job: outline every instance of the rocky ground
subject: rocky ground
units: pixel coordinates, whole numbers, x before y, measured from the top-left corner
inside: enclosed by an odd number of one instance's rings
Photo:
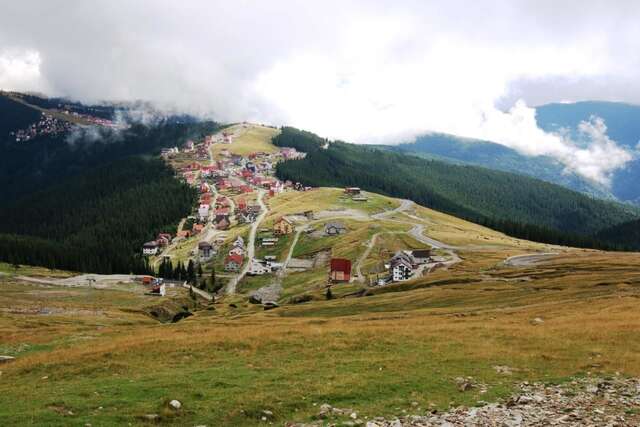
[[[582,378],[560,385],[546,385],[538,383],[524,383],[519,385],[519,391],[506,401],[473,408],[459,407],[446,412],[407,416],[392,419],[378,418],[363,420],[353,411],[334,408],[326,404],[321,406],[318,417],[321,421],[314,425],[360,425],[368,427],[438,426],[443,427],[463,426],[467,427],[494,426],[506,427],[533,426],[640,426],[640,379],[630,379],[616,376],[609,378]],[[288,424],[299,427],[304,424]]]

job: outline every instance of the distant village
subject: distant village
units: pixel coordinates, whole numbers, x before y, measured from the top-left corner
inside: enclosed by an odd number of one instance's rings
[[[26,142],[34,139],[39,136],[46,135],[56,135],[63,134],[71,130],[75,126],[79,126],[67,120],[61,120],[46,112],[42,112],[38,121],[30,125],[26,128],[10,132],[10,136],[14,138],[16,142]],[[71,111],[66,110],[62,113],[80,119],[85,123],[85,126],[93,125],[102,127],[117,128],[123,127],[110,120],[86,115]]]
[[[18,130],[10,133],[11,137],[15,137],[15,142],[26,142],[35,138],[41,135],[56,135],[69,131],[73,126],[70,122],[57,119],[50,115],[42,112],[39,120],[25,129]]]

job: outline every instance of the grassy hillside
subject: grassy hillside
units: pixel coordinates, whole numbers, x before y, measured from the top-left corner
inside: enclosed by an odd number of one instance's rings
[[[461,166],[378,150],[367,147],[339,142],[332,143],[325,149],[321,148],[327,141],[312,134],[285,127],[281,134],[274,139],[275,145],[292,146],[309,154],[305,159],[286,162],[278,165],[277,173],[281,178],[299,181],[315,186],[358,186],[373,192],[411,199],[428,207],[488,225],[515,235],[535,240],[586,245],[598,244],[588,238],[599,230],[637,217],[637,212],[625,206],[593,199],[562,187],[527,177],[470,166]]]
[[[544,265],[521,268],[500,267],[500,252],[488,252],[448,274],[425,279],[411,290],[287,306],[273,311],[251,313],[241,303],[236,310],[221,302],[214,311],[201,311],[177,324],[158,325],[135,311],[143,302],[126,288],[115,290],[68,289],[27,284],[9,276],[0,279],[0,352],[18,357],[15,362],[4,365],[0,391],[0,418],[10,425],[146,425],[147,414],[158,414],[160,424],[259,426],[265,410],[272,412],[267,422],[312,421],[322,403],[355,410],[361,419],[446,409],[456,405],[470,405],[508,397],[520,381],[562,382],[574,375],[640,375],[639,318],[637,314],[638,255],[572,252]],[[459,392],[455,377],[473,377],[473,383],[485,386]],[[168,399],[180,399],[184,408],[177,414],[166,409]],[[507,366],[512,374],[501,374],[495,366]],[[47,308],[55,314],[43,315],[32,309]],[[348,415],[333,418],[346,421]]]

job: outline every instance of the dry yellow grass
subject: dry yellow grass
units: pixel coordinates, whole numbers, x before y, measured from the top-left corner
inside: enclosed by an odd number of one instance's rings
[[[511,268],[484,265],[482,271],[461,270],[432,276],[417,288],[366,297],[320,301],[263,312],[256,311],[236,312],[219,304],[217,312],[204,311],[174,326],[132,321],[98,329],[85,322],[82,328],[61,319],[40,318],[40,328],[31,327],[22,339],[34,342],[56,335],[52,344],[26,354],[4,368],[0,390],[0,415],[19,424],[39,423],[61,425],[89,422],[104,425],[138,422],[136,416],[156,412],[165,398],[179,398],[187,409],[178,424],[257,425],[262,409],[272,410],[278,422],[307,419],[317,411],[316,402],[353,407],[365,416],[398,414],[397,408],[409,408],[412,400],[445,408],[450,404],[473,404],[477,399],[489,400],[508,394],[513,383],[525,380],[558,380],[567,376],[618,372],[640,376],[640,317],[637,312],[640,273],[636,267],[640,255],[576,252],[537,267]],[[457,392],[453,377],[469,375],[490,386],[487,394]],[[53,402],[70,409],[74,416],[61,415],[48,408]],[[512,376],[499,375],[492,367],[503,364],[515,369]],[[78,334],[91,334],[91,341],[73,340]],[[453,280],[449,285],[436,284],[441,279]],[[15,333],[11,341],[16,345],[21,338]],[[531,324],[534,318],[544,319],[542,324]],[[28,394],[28,401],[16,398]]]

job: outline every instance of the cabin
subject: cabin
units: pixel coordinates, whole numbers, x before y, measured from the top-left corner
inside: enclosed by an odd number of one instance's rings
[[[212,258],[215,253],[214,248],[210,243],[203,241],[198,243],[198,252],[200,261],[206,261]]]
[[[344,224],[343,224],[339,222],[330,222],[324,225],[324,234],[327,236],[334,236],[338,235],[343,234],[347,231],[347,229]]]
[[[159,246],[157,242],[155,241],[151,241],[143,244],[143,255],[152,256],[152,255],[156,255],[158,252]]]
[[[350,282],[351,266],[351,261],[348,259],[332,258],[330,262],[330,280],[333,282]]]
[[[420,264],[428,263],[431,259],[431,249],[418,249],[420,250],[415,250],[411,251],[411,254],[417,263]]]
[[[273,231],[275,235],[287,235],[293,233],[294,227],[291,221],[284,217],[280,217],[274,224]]]
[[[237,272],[241,269],[243,261],[243,256],[239,255],[230,255],[225,258],[224,265],[225,271],[232,272]]]
[[[361,189],[358,187],[347,187],[344,189],[344,193],[348,195],[358,195],[361,193]]]

